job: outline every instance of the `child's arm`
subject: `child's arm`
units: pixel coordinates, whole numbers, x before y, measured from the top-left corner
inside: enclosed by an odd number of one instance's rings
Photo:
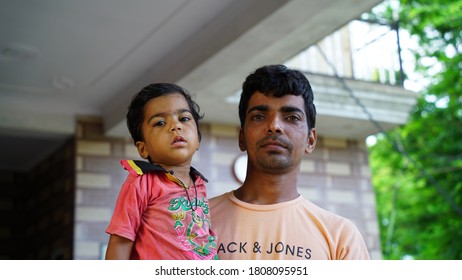
[[[129,259],[133,244],[133,241],[115,234],[111,234],[109,240],[105,258],[107,260],[127,260]]]

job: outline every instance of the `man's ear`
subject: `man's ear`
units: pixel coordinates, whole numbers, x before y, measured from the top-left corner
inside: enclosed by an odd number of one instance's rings
[[[316,132],[315,128],[312,128],[308,136],[307,143],[305,150],[305,153],[309,154],[313,152],[315,148],[317,139]]]
[[[137,141],[135,145],[136,145],[138,151],[140,156],[144,159],[146,159],[150,156],[149,155],[146,148],[145,143],[144,141]]]
[[[239,147],[241,151],[246,151],[246,147],[244,139],[244,133],[242,128],[241,127],[239,134]]]

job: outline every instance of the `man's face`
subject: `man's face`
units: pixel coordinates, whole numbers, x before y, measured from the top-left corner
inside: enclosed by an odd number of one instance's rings
[[[247,150],[249,161],[249,168],[255,168],[272,173],[283,173],[299,167],[302,158],[305,153],[311,153],[315,147],[316,139],[316,133],[314,129],[309,133],[305,111],[304,101],[301,96],[288,95],[278,98],[270,96],[266,96],[259,92],[255,92],[249,100],[244,126],[240,131],[239,144],[242,151]]]

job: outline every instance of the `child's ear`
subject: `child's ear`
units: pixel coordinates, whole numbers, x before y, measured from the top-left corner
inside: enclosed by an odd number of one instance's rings
[[[146,159],[150,156],[149,155],[146,148],[145,143],[144,141],[137,141],[135,145],[136,145],[138,151],[140,156],[144,159]]]

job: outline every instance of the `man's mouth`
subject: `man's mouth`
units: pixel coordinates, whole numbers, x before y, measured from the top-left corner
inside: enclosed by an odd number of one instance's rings
[[[288,149],[290,145],[289,144],[286,140],[276,136],[267,136],[259,141],[260,145],[258,145],[262,148],[266,148],[279,150],[284,149]]]
[[[287,147],[287,145],[286,141],[283,140],[276,136],[268,136],[260,140],[261,144],[262,147],[269,146],[277,146],[285,148]]]
[[[262,146],[264,147],[269,146],[273,146],[286,147],[283,144],[277,141],[268,141],[264,143],[263,144]]]

